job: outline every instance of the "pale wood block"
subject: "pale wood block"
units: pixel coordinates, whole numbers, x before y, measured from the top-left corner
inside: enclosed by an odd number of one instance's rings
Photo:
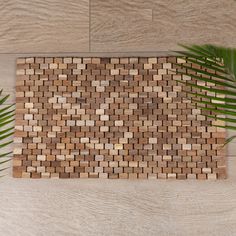
[[[51,173],[51,178],[54,179],[59,179],[59,173]]]
[[[45,172],[45,167],[43,166],[38,166],[36,172],[38,173]]]
[[[31,91],[25,91],[25,97],[33,97],[34,95],[35,94]]]
[[[128,143],[128,139],[126,138],[119,138],[119,143],[122,144],[127,144]]]
[[[111,69],[110,71],[111,75],[119,75],[119,69]]]
[[[119,161],[119,166],[122,167],[128,167],[129,163],[128,161]]]
[[[196,179],[197,178],[196,174],[187,174],[187,179]]]
[[[181,64],[186,63],[186,60],[182,58],[177,58],[177,63]]]
[[[95,121],[93,120],[87,120],[85,122],[87,127],[88,126],[94,126],[95,125]]]
[[[29,166],[28,168],[27,166],[27,172],[36,172],[36,167]]]
[[[41,178],[45,179],[49,179],[51,175],[50,173],[46,172],[42,173],[41,174]]]
[[[213,173],[207,175],[208,180],[216,180],[217,179],[217,175]]]
[[[138,167],[138,162],[136,161],[129,161],[128,165],[129,163],[129,167]]]
[[[24,125],[23,130],[29,132],[33,131],[33,127],[31,126],[25,126]]]
[[[26,69],[25,72],[26,75],[34,75],[35,71],[34,69]]]
[[[100,161],[99,165],[101,166],[99,167],[108,167],[109,163],[108,161]]]
[[[33,108],[34,104],[33,106],[33,103],[25,103],[25,108],[29,108],[29,109]]]
[[[20,137],[14,137],[14,143],[18,143],[18,144],[22,143],[22,138]]]
[[[123,148],[123,144],[116,144],[115,143],[114,148],[118,150],[122,150]]]
[[[144,88],[144,92],[152,92],[153,91],[153,87],[151,86],[145,86]]]
[[[163,69],[171,69],[172,68],[172,64],[170,63],[163,63]]]
[[[109,119],[109,115],[101,115],[100,118],[100,120],[104,121],[108,121]]]
[[[104,80],[100,81],[101,86],[109,86],[110,84],[109,80]]]
[[[172,160],[172,156],[168,155],[163,155],[163,160],[166,161],[171,161]]]
[[[74,173],[74,167],[72,166],[66,166],[65,169],[65,173]]]
[[[148,58],[149,65],[150,64],[157,64],[157,58]]]
[[[23,69],[20,69],[16,70],[16,75],[25,75],[26,71]]]
[[[153,144],[157,143],[157,138],[149,138],[149,143]]]
[[[22,161],[21,160],[13,159],[13,164],[12,162],[13,166],[21,166],[22,165]]]
[[[42,127],[40,126],[34,126],[33,129],[33,131],[37,132],[41,132],[42,131]]]
[[[108,174],[106,173],[99,173],[99,178],[103,179],[107,179],[108,178]]]
[[[115,122],[115,126],[123,126],[123,120],[118,120],[116,121]]]
[[[152,64],[151,63],[149,64],[144,64],[144,69],[148,69],[146,70],[151,69],[152,69]]]
[[[95,161],[103,161],[104,159],[104,155],[95,155]]]
[[[77,167],[75,166],[79,166],[79,161],[70,161],[70,166]]]
[[[25,120],[32,120],[33,119],[33,115],[31,114],[25,114],[24,117]]]
[[[76,123],[77,126],[85,126],[85,121],[83,120],[77,120]]]
[[[109,104],[107,104],[101,103],[100,106],[101,109],[108,109],[109,108]]]
[[[161,75],[166,75],[167,74],[167,70],[165,69],[158,69],[158,74]]]
[[[129,72],[130,75],[138,75],[138,70],[136,69],[130,69]]]
[[[76,75],[81,75],[82,74],[82,70],[78,69],[73,69],[73,74]]]
[[[105,87],[103,86],[97,86],[96,88],[96,92],[104,92],[105,91]]]
[[[99,115],[103,115],[105,111],[104,109],[96,109],[96,114]]]
[[[101,132],[108,132],[109,131],[109,127],[107,126],[101,126],[100,129]]]
[[[165,173],[158,173],[158,179],[166,179],[167,178],[167,174]],[[149,174],[148,173],[148,175],[149,175]]]
[[[163,144],[163,150],[171,150],[172,146],[171,148],[171,144]]]
[[[22,178],[30,178],[31,176],[31,174],[26,172],[22,172]]]
[[[212,173],[212,169],[210,168],[202,168],[202,173],[204,173],[208,174]]]
[[[56,132],[48,132],[47,135],[49,138],[55,138],[56,136]]]
[[[13,153],[14,155],[18,155],[22,154],[22,148],[20,148],[14,147]]]
[[[58,64],[54,63],[50,63],[49,66],[50,69],[57,69],[58,68]]]
[[[77,69],[82,70],[86,69],[86,65],[84,64],[77,64]]]
[[[109,167],[118,167],[118,162],[116,161],[110,161],[109,163]]]
[[[95,145],[95,149],[99,149],[100,150],[104,149],[104,144],[100,143],[96,144]]]
[[[140,161],[139,163],[138,161],[138,166],[141,167],[145,168],[146,166],[147,168],[148,163],[144,161]]]
[[[89,177],[88,173],[80,173],[80,178],[88,178]]]
[[[81,143],[89,143],[90,141],[90,139],[86,137],[82,138],[80,140]]]
[[[118,155],[119,150],[109,150],[109,155],[114,155],[114,156]]]
[[[130,103],[129,105],[129,109],[137,109],[137,104],[135,103]]]
[[[65,159],[69,161],[74,161],[75,157],[74,155],[67,155],[66,154]]]
[[[56,155],[56,160],[60,161],[64,161],[66,159],[65,156],[66,155]]]
[[[67,126],[75,126],[76,122],[75,120],[67,120]]]
[[[133,133],[131,132],[124,132],[124,138],[133,138]]]
[[[176,179],[177,177],[176,173],[168,173],[167,176],[168,179]]]
[[[57,149],[65,149],[65,144],[63,143],[57,143],[56,146]]]
[[[183,151],[184,150],[192,150],[192,145],[190,144],[182,144]]]
[[[37,145],[38,149],[46,149],[46,144],[44,143],[38,143]]]
[[[37,155],[37,157],[36,157],[38,161],[45,161],[46,159],[46,155]]]
[[[86,142],[85,147],[89,149],[94,149],[95,148],[95,144],[93,143],[87,143]]]
[[[162,80],[162,75],[158,74],[159,75],[153,75],[153,79],[156,80]]]

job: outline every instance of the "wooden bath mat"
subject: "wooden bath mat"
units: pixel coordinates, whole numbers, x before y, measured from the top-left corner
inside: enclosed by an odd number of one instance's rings
[[[16,123],[13,173],[13,177],[38,178],[97,178],[124,179],[128,178],[137,179],[167,179],[213,179],[226,178],[225,150],[220,147],[225,141],[225,130],[211,126],[211,121],[186,98],[185,86],[176,82],[181,77],[170,70],[177,68],[172,64],[178,60],[174,57],[146,58],[47,58],[37,57],[35,58],[18,58],[17,63],[16,104]]]

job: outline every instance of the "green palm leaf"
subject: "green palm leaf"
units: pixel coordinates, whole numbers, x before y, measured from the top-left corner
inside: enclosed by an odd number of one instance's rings
[[[1,158],[0,165],[0,173],[9,168],[3,166],[11,160],[9,156],[13,153],[4,151],[6,152],[1,151],[7,147],[13,142],[11,138],[14,132],[13,133],[14,126],[13,128],[12,123],[14,120],[14,115],[15,109],[11,109],[14,105],[10,105],[4,106],[5,103],[9,97],[9,95],[2,96],[3,90],[0,90],[0,158]],[[2,174],[0,174],[0,177],[5,176]]]
[[[206,117],[213,119],[231,123],[233,125],[214,125],[214,126],[227,129],[236,130],[236,119],[232,118],[236,116],[236,49],[222,47],[211,45],[193,45],[189,46],[185,45],[181,45],[185,51],[179,53],[178,57],[184,59],[187,63],[178,64],[180,63],[175,64],[177,70],[177,74],[182,75],[189,76],[191,80],[177,80],[177,82],[185,85],[187,89],[184,91],[195,105],[195,107],[199,108]],[[226,140],[225,144],[231,142],[236,136],[234,135]]]

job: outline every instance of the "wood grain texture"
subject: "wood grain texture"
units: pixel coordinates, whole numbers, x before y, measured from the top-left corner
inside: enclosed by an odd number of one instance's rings
[[[89,0],[82,0],[78,1],[74,0],[65,1],[61,0],[47,0],[43,1],[37,0],[33,1],[27,0],[11,0],[7,1],[2,1],[0,12],[1,16],[0,27],[0,52],[14,53],[19,52],[58,52],[89,51]]]
[[[5,204],[0,204],[0,234],[9,236],[22,235],[55,235],[59,236],[70,235],[96,235],[100,236],[113,235],[118,236],[131,235],[166,236],[170,235],[177,236],[189,235],[196,236],[234,236],[236,232],[236,189],[235,183],[231,181],[218,181],[214,182],[208,181],[203,182],[189,181],[178,182],[174,181],[136,181],[76,180],[68,180],[34,181],[5,178],[0,185],[0,201]]]
[[[173,1],[175,0],[159,1],[150,0],[146,1],[137,0],[131,1],[122,0],[118,1],[112,0],[105,1],[99,0],[91,0],[91,49],[93,52],[110,51],[157,51],[178,50],[177,43],[208,43],[221,44],[227,46],[236,46],[235,40],[236,34],[236,2],[232,0],[227,0],[223,1],[219,0],[202,0],[198,1],[184,0]]]

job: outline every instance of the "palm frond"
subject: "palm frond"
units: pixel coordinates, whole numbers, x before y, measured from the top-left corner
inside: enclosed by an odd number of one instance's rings
[[[10,167],[5,167],[5,164],[9,162],[11,160],[10,155],[12,154],[11,150],[10,152],[3,151],[13,142],[12,139],[13,132],[14,126],[13,128],[12,123],[14,120],[14,115],[15,109],[13,108],[14,104],[10,105],[4,105],[5,103],[8,99],[10,95],[8,95],[2,96],[4,90],[0,90],[0,159],[1,157],[0,164],[0,174],[5,170],[9,168]],[[1,177],[5,175],[0,175]]]
[[[185,45],[179,45],[184,48],[184,52],[178,52],[179,54],[178,58],[184,59],[187,63],[176,63],[175,66],[178,75],[182,75],[182,79],[177,81],[177,82],[186,86],[185,92],[191,100],[195,107],[201,110],[203,115],[211,119],[225,122],[225,125],[221,125],[211,124],[216,127],[227,129],[236,130],[236,118],[232,118],[236,116],[236,49],[221,47],[213,45],[193,45],[189,46]],[[226,139],[225,145],[233,140],[236,136],[236,135]],[[227,126],[226,122],[233,124]]]

